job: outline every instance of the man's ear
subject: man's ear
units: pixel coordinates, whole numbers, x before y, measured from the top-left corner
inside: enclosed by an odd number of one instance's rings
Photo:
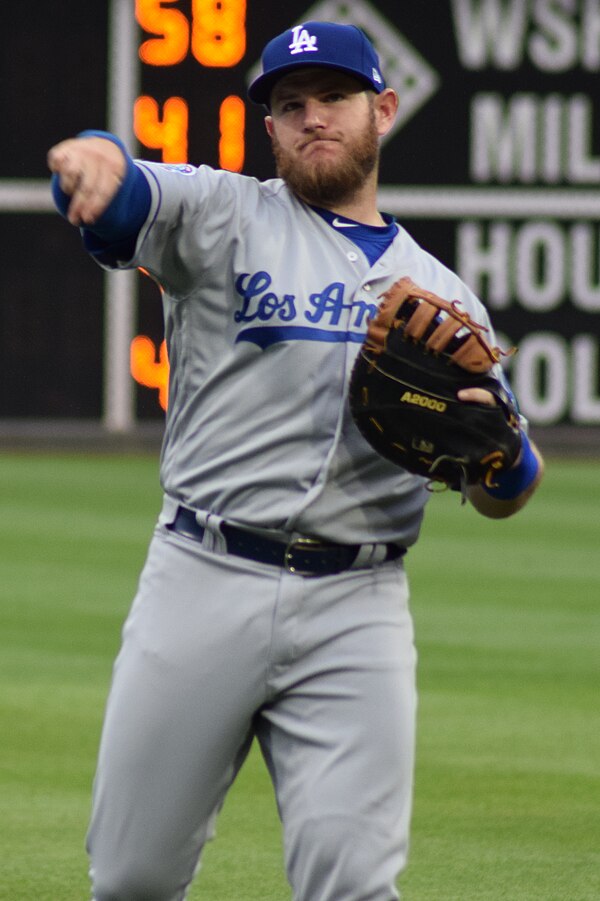
[[[399,104],[399,99],[397,94],[392,88],[387,88],[375,97],[375,103],[378,133],[380,137],[388,133],[394,122]]]
[[[273,120],[270,115],[265,117],[264,121],[266,130],[268,135],[272,138],[274,129],[273,128]]]

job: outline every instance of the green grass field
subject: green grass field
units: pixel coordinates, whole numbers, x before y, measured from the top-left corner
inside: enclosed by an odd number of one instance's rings
[[[449,493],[432,498],[421,541],[408,557],[419,654],[419,740],[411,859],[400,883],[404,901],[593,901],[600,899],[600,665],[598,515],[600,464],[549,460],[546,482],[528,509],[511,521],[487,522]],[[133,594],[160,500],[155,456],[16,455],[0,454],[1,669],[0,734],[0,898],[9,901],[85,901],[89,896],[84,839],[99,730],[112,661],[118,646],[120,627]],[[253,752],[230,794],[190,898],[211,901],[289,901],[290,893],[282,869],[279,829],[270,786],[259,754]]]

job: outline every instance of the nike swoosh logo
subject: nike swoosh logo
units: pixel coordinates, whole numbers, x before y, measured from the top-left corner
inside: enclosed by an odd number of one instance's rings
[[[343,222],[336,216],[332,222],[332,225],[337,228],[351,228],[358,227],[358,223]]]

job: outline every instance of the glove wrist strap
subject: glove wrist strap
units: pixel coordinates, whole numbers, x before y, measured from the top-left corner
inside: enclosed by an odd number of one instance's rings
[[[496,484],[492,487],[483,486],[486,492],[492,497],[503,500],[511,500],[517,497],[522,493],[532,484],[538,473],[539,467],[538,459],[532,449],[526,433],[522,431],[521,436],[522,442],[521,457],[516,466],[495,476]]]

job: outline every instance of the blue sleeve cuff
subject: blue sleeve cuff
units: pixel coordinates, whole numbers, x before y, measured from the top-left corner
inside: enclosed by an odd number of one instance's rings
[[[526,433],[522,431],[521,436],[522,440],[521,459],[516,466],[495,476],[496,484],[492,487],[483,486],[486,492],[492,497],[503,500],[512,500],[524,492],[533,482],[538,474],[539,466],[538,460],[532,449]]]
[[[138,235],[149,213],[151,202],[151,193],[149,184],[141,169],[137,167],[123,144],[116,136],[104,131],[87,130],[80,133],[77,137],[102,137],[115,143],[122,151],[126,160],[126,168],[123,182],[107,208],[93,225],[82,229],[84,244],[87,251],[101,260],[118,259],[129,260],[134,252]],[[59,178],[55,173],[52,178],[52,191],[55,204],[59,212],[66,217],[71,198],[60,189]]]

